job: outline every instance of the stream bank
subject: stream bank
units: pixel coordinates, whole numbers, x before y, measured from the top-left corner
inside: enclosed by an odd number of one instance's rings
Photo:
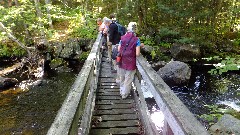
[[[0,134],[33,134],[44,135],[46,134],[63,102],[70,88],[74,82],[78,72],[79,71],[73,72],[73,70],[70,72],[60,72],[53,70],[51,70],[46,72],[41,85],[34,86],[27,89],[22,89],[19,87],[12,88],[0,93],[0,114],[1,112],[0,119],[1,123],[0,124]]]

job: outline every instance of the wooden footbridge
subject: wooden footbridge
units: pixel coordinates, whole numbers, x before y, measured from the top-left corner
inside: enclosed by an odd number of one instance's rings
[[[82,69],[67,96],[53,123],[48,131],[47,135],[125,135],[192,135],[207,135],[208,133],[202,125],[198,122],[194,116],[156,73],[142,56],[137,58],[137,73],[134,80],[131,95],[126,99],[121,99],[119,92],[119,87],[115,81],[116,73],[111,73],[111,66],[107,59],[105,54],[100,52],[101,35],[99,34],[85,63]],[[140,83],[141,79],[147,82],[158,106],[164,115],[164,126],[161,132],[156,130],[155,126],[151,120],[143,94]]]

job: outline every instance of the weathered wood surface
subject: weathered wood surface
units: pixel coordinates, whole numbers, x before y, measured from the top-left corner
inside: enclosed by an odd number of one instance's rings
[[[165,119],[169,125],[172,130],[174,134],[179,135],[206,135],[210,134],[207,131],[194,116],[180,100],[169,87],[156,72],[152,68],[150,64],[141,56],[137,58],[137,66],[140,73],[143,79],[150,85],[150,89],[149,89],[154,97],[160,109],[164,114]]]
[[[98,58],[97,54],[99,50],[99,45],[101,41],[101,34],[99,34],[96,41],[93,46],[91,51],[82,69],[72,87],[62,105],[62,106],[58,112],[57,116],[56,116],[54,121],[48,131],[47,135],[61,135],[76,134],[78,131],[78,123],[80,118],[81,120],[81,115],[83,114],[84,108],[84,102],[82,101],[86,101],[87,96],[85,96],[88,89],[85,88],[89,88],[89,80],[88,78],[92,69],[95,65],[94,62],[96,58]]]
[[[152,122],[150,114],[148,110],[146,102],[142,91],[140,82],[137,76],[138,75],[135,75],[134,84],[136,87],[136,92],[134,93],[135,101],[136,102],[137,102],[138,107],[140,111],[139,112],[140,116],[141,115],[140,119],[141,117],[141,122],[142,122],[145,129],[146,134],[149,135],[159,135],[159,131],[157,131],[155,124]]]
[[[141,131],[140,132],[138,127],[125,127],[127,128],[123,127],[125,128],[117,128],[101,129],[92,129],[91,131],[91,135],[127,135],[125,134],[135,135],[139,134]],[[112,132],[109,132],[110,131]]]
[[[115,81],[116,73],[111,73],[111,65],[110,65],[105,56],[107,55],[103,55],[100,73],[99,78],[99,83],[98,88],[96,94],[96,103],[95,108],[93,113],[93,117],[97,117],[102,120],[96,121],[94,118],[92,121],[92,127],[90,131],[90,135],[106,135],[113,134],[111,135],[120,134],[126,134],[137,135],[141,133],[142,131],[140,122],[138,114],[139,113],[136,107],[134,100],[132,96],[130,96],[126,99],[121,99],[119,88],[119,86]]]

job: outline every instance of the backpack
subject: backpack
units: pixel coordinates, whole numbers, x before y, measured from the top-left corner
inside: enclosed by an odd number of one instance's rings
[[[126,33],[126,28],[119,23],[117,22],[114,23],[118,26],[118,32],[120,35],[121,36],[125,35]]]
[[[118,45],[116,45],[112,48],[112,52],[111,56],[113,60],[117,60],[116,59],[118,52]]]

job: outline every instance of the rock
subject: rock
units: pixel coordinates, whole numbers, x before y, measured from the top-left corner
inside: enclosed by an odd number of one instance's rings
[[[65,66],[60,66],[62,67],[58,67],[55,69],[59,72],[71,72],[73,70]]]
[[[64,43],[58,43],[56,49],[56,54],[59,56],[56,56],[62,58],[67,59],[79,59],[79,57],[82,52],[81,48],[79,44],[79,41],[76,39],[70,39],[68,40]]]
[[[179,44],[175,43],[171,46],[170,50],[172,57],[177,60],[180,61],[186,62],[193,61],[194,58],[199,58],[200,56],[201,55],[199,46],[191,44]]]
[[[222,118],[215,124],[209,128],[210,133],[213,135],[239,135],[240,133],[240,120],[239,120],[228,114],[224,114]]]
[[[151,65],[154,70],[157,71],[161,68],[165,66],[167,63],[168,62],[163,61],[159,61],[156,63],[154,63]]]
[[[84,51],[90,51],[94,42],[96,41],[91,39],[86,39],[80,38],[82,39],[78,39],[78,43],[80,47],[81,46]]]
[[[0,90],[6,89],[14,86],[18,83],[18,80],[14,78],[6,78],[0,77]]]
[[[145,47],[141,48],[141,52],[144,54],[151,54],[151,53],[154,48],[153,47],[148,45],[144,45],[144,46]]]
[[[62,58],[57,58],[53,59],[50,63],[51,70],[52,69],[54,69],[65,64],[63,63],[65,62]]]
[[[160,76],[167,84],[171,86],[172,85],[177,85],[187,83],[189,81],[191,74],[191,70],[189,66],[185,63],[178,61],[171,61],[163,67],[159,69],[159,71],[157,72]]]

